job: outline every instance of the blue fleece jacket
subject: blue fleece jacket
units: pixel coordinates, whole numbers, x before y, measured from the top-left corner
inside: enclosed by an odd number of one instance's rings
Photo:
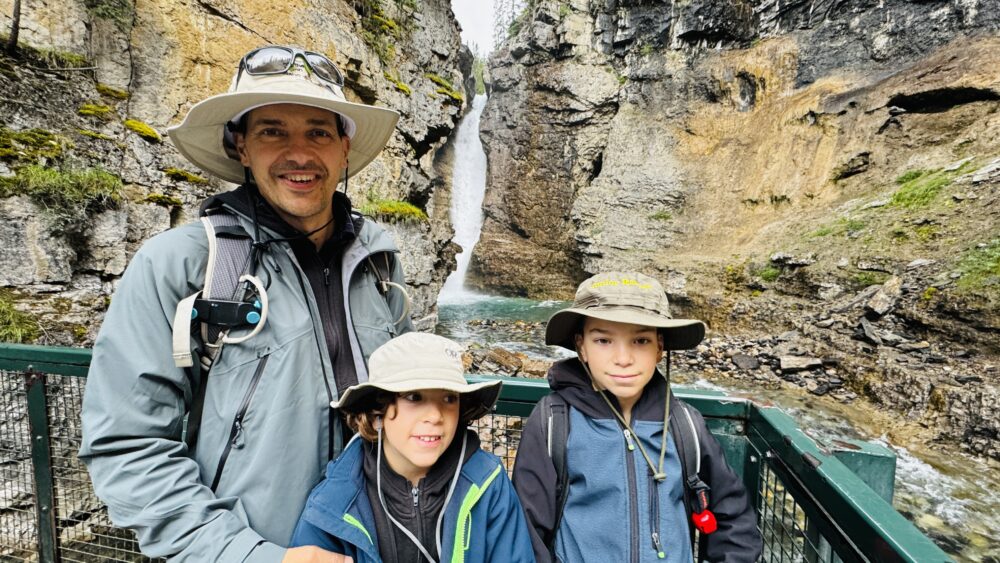
[[[461,562],[527,563],[535,560],[522,508],[503,466],[498,458],[478,449],[463,465],[454,494],[446,507],[442,533],[442,561]],[[328,464],[326,477],[311,493],[292,537],[291,546],[313,545],[353,557],[356,563],[381,563],[372,504],[366,492],[361,439],[354,439],[339,458]]]

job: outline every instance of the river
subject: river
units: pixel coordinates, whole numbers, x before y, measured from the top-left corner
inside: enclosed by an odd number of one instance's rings
[[[844,405],[829,397],[817,397],[798,388],[785,385],[770,389],[749,386],[746,381],[723,379],[713,374],[711,380],[696,370],[679,370],[674,383],[749,395],[776,404],[790,414],[807,434],[820,439],[851,438],[879,442],[893,450],[897,457],[894,506],[957,561],[1000,563],[1000,462],[969,456],[953,445],[939,445],[904,448],[890,442],[880,423],[893,414],[878,411],[862,401]],[[457,257],[458,266],[446,283],[439,298],[440,321],[436,332],[461,342],[501,347],[536,359],[553,360],[566,357],[568,351],[543,345],[542,331],[533,324],[542,322],[568,303],[481,295],[466,289],[463,283],[469,263],[471,251],[480,236],[487,164],[478,133],[480,116],[487,99],[483,96],[477,96],[456,132],[451,215],[456,234],[455,241],[464,249]],[[477,323],[485,319],[501,322],[488,325]]]

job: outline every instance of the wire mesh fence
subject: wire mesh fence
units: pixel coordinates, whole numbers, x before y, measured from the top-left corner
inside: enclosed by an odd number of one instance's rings
[[[4,370],[0,365],[0,562],[58,561],[75,562],[120,561],[152,561],[142,556],[132,533],[113,526],[104,507],[94,494],[84,465],[76,458],[81,439],[80,414],[85,377]],[[737,435],[727,436],[746,444],[746,448],[725,449],[727,456],[746,456],[737,465],[755,468],[745,475],[765,544],[762,561],[775,562],[833,563],[867,560],[862,554],[850,549],[838,555],[820,530],[840,530],[800,481],[803,474],[785,464],[783,459],[773,455],[754,422],[728,411],[723,415],[706,413],[706,418],[721,416],[740,421]],[[526,413],[543,392],[539,383],[539,393],[525,398],[522,389],[520,406],[506,406],[502,400],[496,412],[473,422],[483,449],[500,457],[508,472],[512,470]],[[834,543],[839,551],[844,551],[845,542],[840,538]],[[788,438],[789,427],[778,432]],[[888,557],[887,561],[912,559]],[[753,430],[753,438],[747,436],[746,430]]]

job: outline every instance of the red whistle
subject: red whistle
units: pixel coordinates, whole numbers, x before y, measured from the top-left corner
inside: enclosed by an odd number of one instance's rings
[[[692,519],[696,528],[703,534],[711,534],[717,530],[717,524],[715,516],[711,511],[707,509],[700,513],[692,513]]]

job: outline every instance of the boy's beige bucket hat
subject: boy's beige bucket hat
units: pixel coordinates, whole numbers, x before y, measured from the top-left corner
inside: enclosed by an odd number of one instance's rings
[[[395,338],[376,349],[369,359],[369,382],[352,386],[345,390],[339,401],[332,402],[330,406],[349,412],[363,412],[376,407],[375,398],[379,391],[402,393],[427,389],[442,389],[460,393],[460,407],[464,421],[474,420],[489,412],[498,399],[502,383],[498,381],[472,384],[465,382],[462,358],[463,348],[458,344],[446,338],[429,333],[409,332]]]
[[[582,317],[589,317],[616,322],[655,327],[664,337],[665,350],[678,350],[694,348],[704,339],[705,326],[702,321],[691,319],[673,319],[669,312],[669,304],[665,291],[657,280],[639,273],[609,272],[596,275],[584,281],[578,288],[572,307],[555,313],[547,323],[545,341],[547,345],[556,345],[575,351],[575,335],[580,329]]]
[[[353,176],[373,160],[385,146],[394,130],[399,114],[394,110],[346,101],[342,88],[313,77],[297,60],[291,69],[285,74],[259,75],[237,72],[227,93],[211,97],[192,107],[181,124],[168,130],[168,134],[179,151],[191,162],[203,170],[230,182],[244,183],[244,167],[238,159],[231,156],[224,144],[227,124],[253,109],[272,104],[299,104],[328,110],[344,117],[346,132],[351,141],[348,159],[350,165],[345,174]]]

